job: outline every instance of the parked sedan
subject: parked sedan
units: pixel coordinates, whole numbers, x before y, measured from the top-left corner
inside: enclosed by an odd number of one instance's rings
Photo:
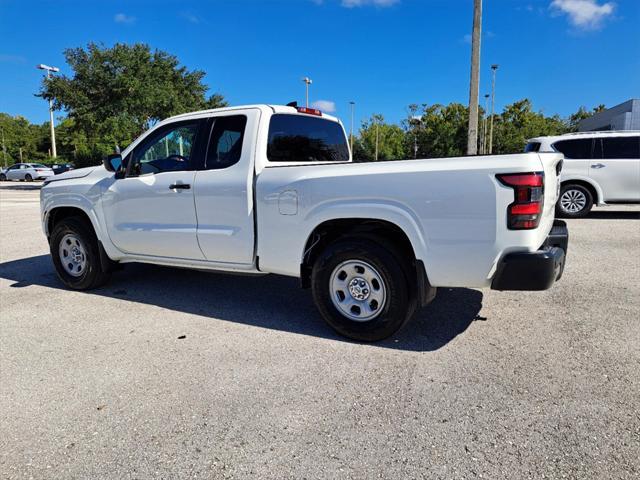
[[[68,163],[64,164],[47,164],[48,168],[49,167],[53,169],[55,175],[57,175],[68,171],[73,169],[74,168],[72,164]]]
[[[34,163],[18,163],[8,168],[7,170],[0,174],[0,181],[13,180],[22,180],[30,182],[30,181],[49,178],[55,175],[53,170],[45,165]]]

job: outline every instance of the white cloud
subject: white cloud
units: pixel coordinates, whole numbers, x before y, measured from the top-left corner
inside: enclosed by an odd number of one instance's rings
[[[549,7],[557,13],[568,15],[571,24],[578,28],[585,29],[597,29],[607,17],[613,13],[616,3],[610,2],[599,4],[597,0],[553,0]]]
[[[342,0],[341,4],[343,7],[350,8],[365,6],[385,7],[389,7],[395,4],[399,3],[400,0]]]
[[[116,23],[125,24],[132,24],[136,21],[135,17],[127,15],[123,13],[119,13],[114,16],[114,20]]]
[[[336,109],[335,102],[327,100],[317,100],[311,104],[311,107],[315,108],[327,113],[331,113],[335,112]]]
[[[181,12],[180,16],[189,22],[193,24],[198,24],[202,22],[202,19],[197,15],[191,12]]]

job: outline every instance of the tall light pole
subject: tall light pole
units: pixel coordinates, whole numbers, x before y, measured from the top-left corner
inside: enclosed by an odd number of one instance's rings
[[[498,64],[491,65],[492,75],[492,83],[491,106],[490,130],[489,135],[489,149],[488,153],[492,155],[493,149],[493,133],[494,117],[495,95],[496,72],[499,66]]]
[[[422,124],[422,117],[417,115],[414,115],[409,118],[409,125],[413,127],[414,145],[414,159],[417,159],[418,146],[417,143],[417,130]]]
[[[378,154],[379,134],[379,120],[377,117],[373,117],[375,118],[375,128],[376,126],[375,135],[375,161],[378,161]]]
[[[488,130],[487,126],[488,112],[489,99],[490,95],[486,93],[484,96],[485,100],[485,104],[483,120],[482,128],[481,145],[481,153],[484,154],[488,153],[487,150],[487,136]]]
[[[55,158],[57,157],[56,145],[55,134],[54,122],[53,107],[52,100],[49,100],[50,126],[51,135],[52,153],[52,157]],[[51,79],[51,72],[58,72],[60,68],[48,66],[44,64],[40,64],[35,67],[41,70],[46,70],[47,79]]]
[[[467,155],[477,155],[478,125],[478,106],[479,84],[479,74],[482,16],[482,0],[474,0],[474,8],[472,38],[471,63],[470,91],[469,96],[469,115],[468,134]]]
[[[0,130],[2,134],[2,147],[4,163],[4,167],[7,168],[7,156],[5,143],[4,130],[1,126],[0,129]]]
[[[354,101],[350,101],[351,111],[351,115],[350,136],[350,147],[352,156],[353,158],[353,142],[354,122],[354,115],[355,103]]]
[[[312,83],[312,81],[309,77],[305,77],[301,80],[306,84],[306,106],[308,109],[309,105],[309,85],[313,84]]]

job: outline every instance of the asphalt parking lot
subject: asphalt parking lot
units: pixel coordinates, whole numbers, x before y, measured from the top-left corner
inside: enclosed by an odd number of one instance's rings
[[[380,344],[362,345],[339,338],[321,321],[308,291],[299,290],[295,279],[271,276],[257,278],[221,275],[133,264],[115,274],[109,285],[93,292],[65,291],[56,278],[40,226],[37,184],[2,184],[0,188],[0,477],[5,478],[311,478],[638,478],[640,467],[640,207],[598,208],[588,219],[570,221],[569,261],[563,278],[552,290],[538,293],[499,292],[464,289],[440,289],[437,299],[397,336]]]

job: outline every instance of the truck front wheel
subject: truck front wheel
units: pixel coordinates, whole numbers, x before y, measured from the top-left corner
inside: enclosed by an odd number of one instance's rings
[[[411,299],[406,266],[402,265],[401,255],[370,239],[353,238],[340,240],[330,245],[319,257],[313,266],[311,284],[314,301],[321,314],[330,326],[340,334],[357,341],[377,341],[388,337],[401,328],[413,316],[416,302]]]
[[[86,290],[98,287],[107,282],[110,276],[109,272],[104,271],[101,264],[98,241],[92,226],[80,217],[68,217],[56,224],[52,231],[50,238],[50,252],[58,276],[67,287],[77,290]]]

